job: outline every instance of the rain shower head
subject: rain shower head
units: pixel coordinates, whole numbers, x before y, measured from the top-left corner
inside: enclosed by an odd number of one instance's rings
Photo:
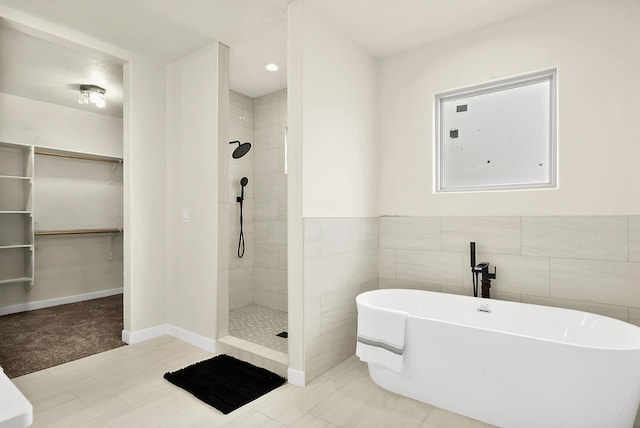
[[[239,141],[233,141],[228,144],[238,144],[238,147],[234,149],[234,150],[232,154],[232,158],[237,159],[241,158],[242,157],[248,153],[251,148],[251,143],[248,142],[242,143]]]

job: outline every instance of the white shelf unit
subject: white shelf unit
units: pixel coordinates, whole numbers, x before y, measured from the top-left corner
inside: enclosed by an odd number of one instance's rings
[[[5,142],[0,142],[0,284],[17,283],[33,284],[34,272],[34,236],[33,209],[33,184],[34,146]]]
[[[34,285],[35,271],[35,236],[84,235],[105,234],[114,237],[122,233],[122,227],[118,225],[102,227],[58,227],[35,231],[34,210],[34,172],[36,155],[49,157],[66,158],[72,161],[110,163],[112,181],[117,168],[124,162],[121,157],[92,153],[64,150],[50,147],[27,145],[9,142],[0,142],[0,284],[22,283],[29,286]],[[111,253],[111,241],[108,249]]]

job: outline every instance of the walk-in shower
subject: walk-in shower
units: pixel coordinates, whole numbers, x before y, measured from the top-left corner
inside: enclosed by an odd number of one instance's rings
[[[229,190],[227,205],[229,258],[228,263],[228,301],[229,315],[228,334],[285,353],[287,352],[287,295],[287,186],[284,168],[286,116],[286,89],[274,93],[253,98],[231,90],[229,101],[228,169],[224,178]]]

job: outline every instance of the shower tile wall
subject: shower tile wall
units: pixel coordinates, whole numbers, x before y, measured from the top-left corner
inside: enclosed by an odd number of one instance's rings
[[[255,253],[254,262],[254,303],[282,311],[287,311],[287,183],[285,173],[285,131],[287,124],[287,90],[283,90],[254,99],[254,139],[255,143],[254,164],[254,222],[253,245]]]
[[[254,172],[255,147],[254,140],[254,118],[253,99],[234,91],[230,91],[229,141],[251,142],[253,146],[247,155],[239,159],[232,159],[231,154],[236,145],[229,145],[229,210],[228,215],[229,231],[229,309],[237,309],[254,303],[254,265],[255,253],[253,240],[254,196],[255,185]],[[249,182],[245,190],[244,219],[245,254],[243,258],[238,258],[237,253],[239,231],[239,205],[236,201],[236,197],[240,195],[240,179],[245,176],[248,178]]]
[[[357,319],[355,297],[361,292],[378,288],[378,218],[304,218],[304,251],[305,255],[304,280],[305,375],[307,381],[312,380],[351,355],[355,352],[356,323]]]
[[[472,291],[469,261],[469,241],[476,241],[477,261],[486,261],[497,267],[497,278],[492,283],[491,293],[494,298],[575,309],[598,313],[640,325],[640,216],[570,216],[562,217],[380,217],[380,237],[379,266],[380,288],[416,288],[470,295]]]
[[[229,165],[229,244],[230,248],[229,273],[229,309],[236,309],[255,304],[283,311],[287,311],[287,249],[286,236],[287,187],[284,169],[285,132],[287,116],[287,93],[285,89],[277,92],[253,99],[234,91],[230,91],[230,141],[252,142],[252,147],[248,154],[239,159],[231,159]],[[246,175],[249,181],[245,190],[244,219],[245,253],[244,258],[238,258],[237,253],[239,230],[239,205],[235,199],[240,193],[239,180]],[[235,146],[230,146],[230,156]]]

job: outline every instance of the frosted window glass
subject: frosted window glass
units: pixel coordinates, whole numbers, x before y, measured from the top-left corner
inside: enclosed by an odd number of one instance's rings
[[[555,71],[497,83],[485,87],[480,86],[436,96],[438,133],[437,144],[438,163],[436,182],[436,190],[440,192],[555,187],[556,180],[555,143]]]

